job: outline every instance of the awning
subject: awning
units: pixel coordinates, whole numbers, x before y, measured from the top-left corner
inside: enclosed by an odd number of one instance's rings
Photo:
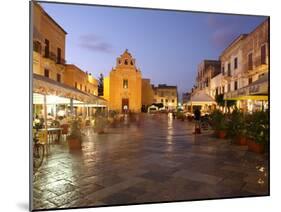
[[[70,86],[60,83],[56,81],[43,76],[37,74],[33,74],[33,93],[43,94],[44,95],[61,97],[63,97],[59,99],[65,98],[77,100],[77,103],[83,103],[106,106],[108,102],[104,99],[100,97],[90,94],[84,92]]]
[[[193,94],[191,95],[190,99],[187,103],[187,105],[207,105],[205,104],[209,105],[216,104],[215,100],[203,90],[199,91],[197,91]]]
[[[268,73],[267,73],[259,79],[255,81],[249,85],[239,89],[235,91],[229,92],[224,95],[224,98],[227,100],[244,100],[248,99],[257,100],[268,100]]]

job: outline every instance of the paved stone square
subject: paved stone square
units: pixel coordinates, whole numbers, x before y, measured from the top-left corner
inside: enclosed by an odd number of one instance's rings
[[[96,134],[89,128],[85,133],[82,152],[69,153],[66,142],[52,145],[50,154],[45,160],[39,171],[34,175],[33,192],[33,209],[113,205],[170,201],[187,200],[228,197],[263,195],[268,195],[268,165],[267,156],[248,152],[247,147],[230,144],[230,140],[221,140],[212,136],[212,131],[208,130],[199,135],[193,135],[193,124],[186,121],[174,120],[165,115],[151,115],[147,114],[142,116],[139,123],[123,124],[114,128],[108,128],[106,134]]]

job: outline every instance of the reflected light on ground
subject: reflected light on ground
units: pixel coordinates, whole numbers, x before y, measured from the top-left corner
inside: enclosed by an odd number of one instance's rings
[[[168,117],[167,128],[167,138],[168,144],[171,144],[173,139],[173,132],[174,134],[173,129],[173,117],[172,113],[168,113]]]

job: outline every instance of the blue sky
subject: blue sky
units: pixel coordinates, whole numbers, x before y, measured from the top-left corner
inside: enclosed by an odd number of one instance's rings
[[[98,78],[99,72],[107,76],[111,69],[115,66],[117,57],[123,53],[126,47],[136,59],[137,66],[141,69],[143,78],[150,78],[153,84],[165,83],[171,85],[177,85],[180,97],[182,92],[190,90],[195,83],[195,78],[198,64],[205,59],[217,59],[222,51],[234,38],[243,33],[249,33],[265,19],[265,17],[202,13],[167,11],[90,6],[79,5],[46,3],[40,3],[51,17],[67,31],[66,46],[66,59],[68,63],[75,64],[83,70],[91,73]]]

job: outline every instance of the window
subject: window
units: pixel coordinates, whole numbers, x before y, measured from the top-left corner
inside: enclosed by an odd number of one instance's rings
[[[85,84],[85,92],[87,92],[87,86]]]
[[[218,94],[218,86],[216,89],[216,97]]]
[[[165,102],[163,101],[165,100],[161,99],[161,103]]]
[[[60,64],[61,62],[61,49],[59,48],[57,48],[57,63]]]
[[[41,45],[39,41],[34,41],[33,44],[33,50],[36,52],[41,53]]]
[[[44,76],[49,78],[49,70],[48,69],[44,69]]]
[[[133,65],[133,61],[131,61],[130,64]]]
[[[168,99],[166,99],[165,102],[168,103]]]
[[[80,90],[82,90],[82,84],[80,84]]]
[[[261,48],[261,64],[266,64],[266,47],[264,44]]]
[[[252,54],[251,52],[248,56],[248,70],[252,70],[253,68],[253,61]]]
[[[227,73],[228,71],[227,75],[230,76],[231,76],[231,63],[228,63],[228,68]]]
[[[128,81],[129,80],[125,79],[123,81],[123,88],[126,89],[128,88]]]
[[[225,88],[226,87],[222,86],[222,93],[225,93]]]
[[[231,88],[231,84],[228,84],[228,92],[230,92]]]
[[[252,78],[251,76],[248,80],[248,84],[251,84],[252,82]]]
[[[239,82],[235,81],[234,86],[234,90],[237,90],[238,88],[238,83]]]
[[[75,88],[77,88],[77,82],[75,82]]]
[[[124,62],[125,65],[128,65],[128,61],[127,58]]]
[[[172,99],[172,103],[176,102],[174,101],[176,100]]]
[[[224,67],[222,67],[222,73],[224,76],[225,72]]]
[[[206,87],[210,86],[209,85],[209,79],[207,79],[206,82]]]
[[[49,47],[50,49],[49,44],[49,40],[45,39],[45,57],[49,57]]]
[[[57,81],[60,82],[61,82],[61,74],[57,74]]]
[[[237,69],[238,67],[238,60],[237,56],[234,60],[234,69]]]

